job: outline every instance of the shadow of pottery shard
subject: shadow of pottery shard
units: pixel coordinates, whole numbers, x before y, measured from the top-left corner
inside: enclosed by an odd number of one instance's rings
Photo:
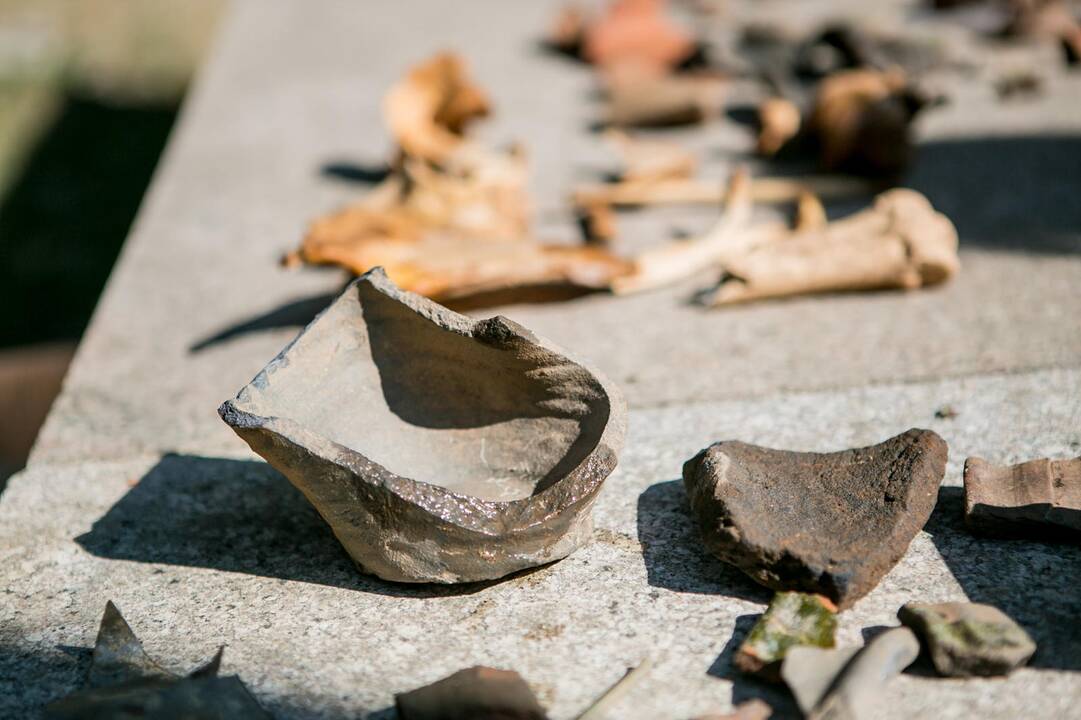
[[[1081,540],[1081,457],[1063,460],[1040,459],[1006,467],[996,466],[980,458],[967,458],[964,470],[965,523],[970,530],[981,534],[1010,537],[1027,537],[1039,539],[1066,539]]]
[[[691,506],[707,547],[719,558],[736,566],[758,582],[773,589],[812,592],[826,596],[843,610],[868,593],[904,554],[911,540],[926,522],[934,506],[947,459],[947,444],[933,431],[913,429],[877,445],[831,453],[796,452],[771,449],[733,441],[716,443],[684,464],[683,475]]]
[[[806,645],[824,648],[834,648],[836,627],[836,606],[829,600],[819,595],[793,592],[782,592],[775,595],[766,611],[759,619],[737,651],[734,660],[737,667],[744,672],[758,675],[775,682],[780,680],[780,665],[787,651],[793,646]]]
[[[435,683],[395,696],[395,705],[400,720],[547,720],[547,715],[526,683],[516,672],[479,666],[461,670]]]
[[[903,624],[911,628],[922,640],[938,673],[950,677],[1006,675],[1027,662],[1035,652],[1036,646],[1030,636],[1007,615],[993,606],[974,603],[960,602],[936,604],[908,603],[899,610],[898,617]]]
[[[219,412],[237,434],[304,493],[362,569],[391,581],[452,583],[487,580],[560,559],[592,539],[591,507],[603,482],[615,467],[624,436],[625,412],[622,396],[606,378],[502,316],[476,321],[393,285],[379,268],[359,278]]]
[[[863,647],[828,650],[810,647],[793,647],[783,661],[781,673],[807,720],[855,720],[859,718],[873,718],[881,716],[879,705],[884,694],[885,685],[914,661],[919,655],[919,642],[911,630],[905,627],[897,627],[880,634]]]

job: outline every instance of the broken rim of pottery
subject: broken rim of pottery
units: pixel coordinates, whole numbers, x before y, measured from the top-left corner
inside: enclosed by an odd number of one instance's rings
[[[623,398],[610,381],[545,340],[501,316],[479,320],[457,314],[421,296],[398,289],[378,267],[355,281],[218,413],[235,432],[306,495],[362,569],[392,581],[453,583],[486,580],[560,559],[592,539],[591,507],[605,478],[614,470],[626,428]]]

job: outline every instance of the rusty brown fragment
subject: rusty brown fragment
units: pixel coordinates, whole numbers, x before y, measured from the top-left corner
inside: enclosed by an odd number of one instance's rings
[[[1081,540],[1081,457],[1063,460],[1038,459],[1011,466],[997,466],[979,458],[973,457],[966,460],[964,471],[965,505],[965,523],[973,532],[994,536]]]
[[[834,73],[822,80],[817,89],[813,108],[807,124],[819,147],[819,159],[824,168],[832,170],[843,169],[870,176],[889,178],[897,176],[909,163],[912,153],[910,126],[923,101],[908,81],[904,72],[898,69],[884,71],[860,69]]]
[[[929,430],[913,429],[876,445],[827,453],[786,451],[731,441],[712,444],[683,465],[683,478],[690,506],[706,548],[721,560],[734,565],[765,587],[825,595],[843,611],[872,590],[899,560],[932,513],[946,466],[947,446],[943,439]]]
[[[696,44],[694,37],[666,17],[667,4],[665,0],[611,0],[605,14],[585,30],[582,49],[584,58],[602,69],[634,67],[636,72],[646,75],[664,75],[695,52]]]
[[[520,147],[496,152],[465,137],[470,122],[490,112],[486,94],[471,81],[461,60],[445,52],[417,66],[389,92],[384,106],[387,125],[401,148],[388,178],[356,204],[312,222],[299,250],[285,257],[284,264],[337,264],[358,275],[381,266],[398,286],[442,301],[487,293],[542,288],[604,289],[616,276],[630,272],[631,264],[598,247],[546,245],[531,238],[527,159]]]

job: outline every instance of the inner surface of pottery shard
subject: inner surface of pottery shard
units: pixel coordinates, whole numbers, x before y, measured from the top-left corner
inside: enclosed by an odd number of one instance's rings
[[[1063,460],[1039,459],[1008,467],[996,466],[980,458],[967,458],[964,469],[965,521],[969,529],[983,534],[1013,537],[1055,538],[1081,540],[1081,457]]]
[[[875,709],[881,700],[885,685],[915,660],[919,652],[919,642],[911,630],[905,627],[897,627],[884,632],[859,649],[849,648],[834,650],[826,650],[810,647],[793,647],[782,664],[782,676],[808,720],[853,720],[878,717],[882,714]]]
[[[836,618],[836,605],[820,595],[790,592],[780,592],[775,595],[766,611],[759,619],[737,651],[734,661],[737,667],[747,673],[759,674],[772,681],[780,681],[780,664],[790,647],[801,645],[829,648],[834,646],[837,623]]]
[[[146,654],[142,645],[111,600],[106,606],[93,651],[86,687],[47,705],[43,716],[52,720],[101,720],[151,717],[160,720],[185,720],[226,717],[236,720],[269,720],[270,716],[257,702],[237,676],[218,676],[223,649],[207,663],[185,676],[176,675],[164,669]]]
[[[395,705],[400,720],[547,720],[547,715],[526,683],[517,672],[478,666],[461,670],[435,683],[395,696]]]
[[[379,268],[359,278],[219,413],[233,429],[307,496],[360,567],[385,579],[406,582],[465,582],[498,578],[515,571],[560,559],[591,539],[591,507],[603,481],[615,467],[624,432],[625,412],[622,398],[609,380],[502,316],[476,321],[393,285]]]
[[[1036,650],[1036,645],[1028,634],[1001,610],[989,605],[965,602],[934,604],[908,603],[899,610],[898,619],[920,636],[938,673],[950,677],[1005,675],[1026,663]]]
[[[947,458],[947,444],[933,431],[913,429],[877,445],[831,453],[795,452],[771,449],[733,441],[716,443],[684,464],[683,475],[691,506],[707,547],[719,558],[736,566],[763,585],[778,590],[795,590],[823,594],[844,609],[869,592],[904,554],[912,538],[923,527],[934,507]]]

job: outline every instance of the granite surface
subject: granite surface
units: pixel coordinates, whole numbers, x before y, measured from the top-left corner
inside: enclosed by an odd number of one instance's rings
[[[679,477],[681,463],[710,442],[729,438],[782,448],[824,451],[874,443],[913,426],[934,429],[951,445],[945,484],[931,521],[879,587],[840,617],[839,644],[858,644],[875,626],[892,625],[903,602],[969,600],[999,605],[1041,644],[1031,666],[1005,679],[956,681],[906,674],[889,688],[889,718],[1081,717],[1081,547],[978,539],[963,531],[960,466],[970,453],[1000,463],[1081,453],[1081,79],[1050,72],[1043,96],[1001,106],[989,89],[989,74],[1021,59],[1004,52],[972,79],[952,79],[955,101],[921,121],[922,152],[908,181],[954,218],[961,232],[963,271],[956,281],[930,292],[828,296],[703,312],[686,304],[691,286],[624,299],[593,295],[565,304],[479,309],[478,315],[502,313],[598,364],[624,389],[631,406],[626,450],[596,503],[596,542],[561,562],[496,584],[458,588],[397,586],[359,575],[314,511],[286,481],[244,449],[214,410],[247,382],[345,282],[337,271],[285,271],[276,264],[310,219],[365,190],[360,178],[391,150],[378,113],[381,92],[408,64],[443,46],[463,51],[498,105],[483,134],[495,142],[523,139],[532,150],[539,230],[549,238],[574,237],[560,202],[575,181],[587,180],[613,160],[586,128],[594,116],[588,71],[538,52],[535,43],[557,4],[477,3],[324,4],[237,2],[188,104],[153,186],[26,471],[11,479],[0,502],[0,717],[22,717],[80,684],[105,600],[114,599],[151,654],[182,672],[227,645],[223,670],[237,673],[279,718],[393,718],[392,695],[477,663],[517,669],[559,720],[572,717],[625,670],[648,656],[656,667],[612,717],[683,719],[761,694],[791,713],[782,696],[735,674],[730,658],[768,600],[767,592],[705,553],[691,525]],[[689,140],[712,158],[703,172],[720,176],[729,157],[750,147],[745,129],[723,120]],[[709,224],[708,211],[627,216],[628,245],[659,240],[673,228]],[[778,0],[732,6],[806,25],[811,3]],[[846,2],[832,6],[867,14],[876,3]],[[897,3],[889,12],[910,17],[915,3]],[[947,405],[957,416],[935,417]]]

